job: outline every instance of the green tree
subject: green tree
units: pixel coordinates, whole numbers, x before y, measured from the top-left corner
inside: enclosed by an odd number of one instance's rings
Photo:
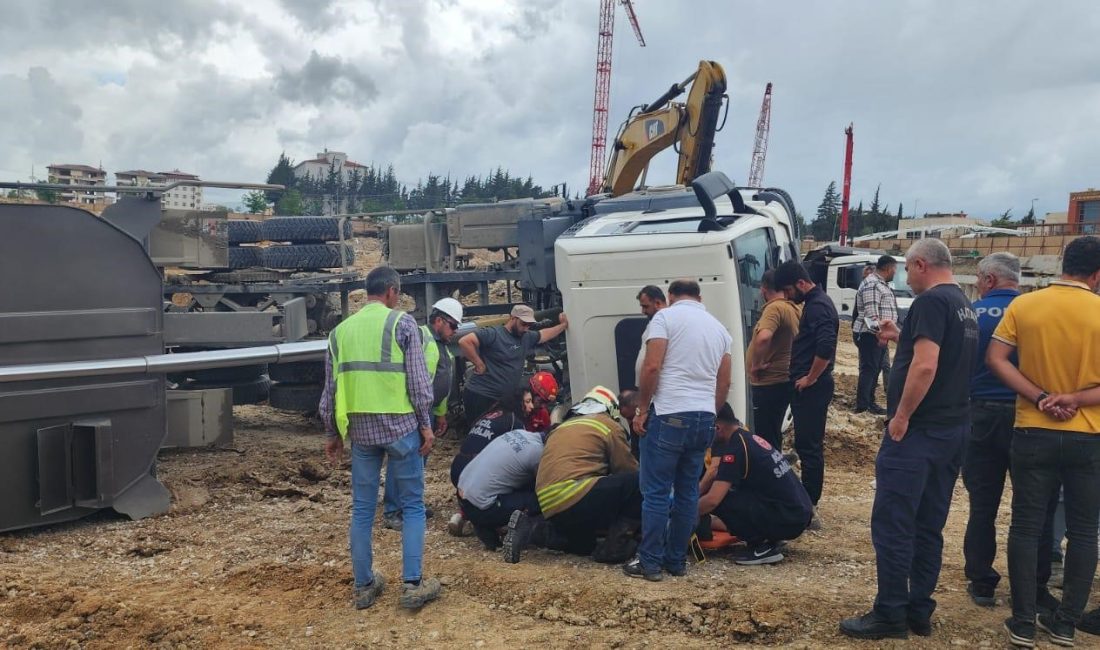
[[[903,204],[899,202],[899,205],[897,215],[897,220],[899,221],[904,218],[903,205]]]
[[[1023,225],[1034,225],[1036,222],[1033,206],[1032,205],[1027,214],[1021,219],[1020,224]]]
[[[281,196],[275,204],[274,213],[278,215],[297,216],[305,214],[305,208],[301,193],[296,189],[289,189]]]
[[[255,190],[246,194],[242,199],[245,207],[249,213],[256,214],[262,214],[268,209],[268,202],[265,193],[259,190]]]
[[[998,217],[991,222],[991,226],[996,227],[1010,227],[1015,225],[1010,215],[1013,209],[1009,208]]]
[[[58,203],[60,197],[56,190],[44,188],[34,190],[38,199],[53,204]]]
[[[835,181],[831,181],[827,188],[824,196],[816,211],[816,216],[810,224],[809,230],[816,241],[827,241],[833,238],[840,211],[840,200]]]
[[[270,184],[277,184],[282,185],[288,189],[294,188],[296,181],[293,170],[293,161],[282,152],[277,163],[268,176],[266,182]],[[269,190],[265,192],[266,199],[270,203],[277,203],[282,196],[282,192],[277,190]]]

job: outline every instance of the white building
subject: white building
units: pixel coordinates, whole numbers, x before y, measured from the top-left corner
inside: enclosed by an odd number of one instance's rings
[[[70,185],[105,186],[107,173],[101,168],[78,164],[54,164],[48,166],[48,182],[52,184]],[[102,192],[92,192],[60,191],[59,195],[60,201],[82,205],[93,206],[97,204],[110,204],[109,198]]]
[[[177,169],[170,172],[152,172],[138,169],[115,173],[117,184],[121,186],[161,186],[182,180],[200,180],[197,175],[181,172]],[[162,206],[166,208],[194,210],[202,209],[203,187],[183,185],[173,188],[163,193],[162,198]]]
[[[322,152],[317,153],[315,158],[300,162],[294,166],[293,172],[296,179],[300,179],[308,175],[313,179],[324,181],[327,177],[330,170],[334,166],[343,181],[347,181],[355,169],[362,169],[366,166],[348,159],[345,152],[330,151],[326,149]]]

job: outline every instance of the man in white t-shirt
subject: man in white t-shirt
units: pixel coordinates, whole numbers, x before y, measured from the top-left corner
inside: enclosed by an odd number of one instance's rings
[[[670,305],[653,316],[645,336],[645,358],[640,379],[639,398],[633,429],[641,436],[640,486],[643,496],[642,519],[642,540],[637,557],[622,568],[627,575],[654,581],[663,579],[662,569],[675,576],[685,575],[688,543],[697,519],[698,481],[702,474],[704,455],[714,436],[716,411],[726,401],[731,381],[731,337],[725,327],[704,309],[699,284],[691,279],[674,280],[669,287]],[[669,494],[675,489],[675,496],[670,508]]]

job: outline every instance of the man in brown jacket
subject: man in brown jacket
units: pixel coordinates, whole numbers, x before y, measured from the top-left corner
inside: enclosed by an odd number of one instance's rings
[[[631,453],[625,430],[620,423],[616,395],[599,385],[571,410],[568,419],[551,432],[545,444],[536,479],[536,493],[543,516],[552,527],[552,533],[544,529],[541,535],[550,547],[580,555],[592,555],[598,561],[611,563],[624,561],[633,553],[633,535],[640,523],[641,496],[638,478],[638,462]],[[516,511],[512,515],[505,541],[505,561],[518,562],[520,554],[536,532],[536,521],[524,512]],[[598,534],[607,531],[604,544],[597,545]]]

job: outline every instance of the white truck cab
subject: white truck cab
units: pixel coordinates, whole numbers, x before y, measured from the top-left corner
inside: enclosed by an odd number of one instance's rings
[[[575,393],[599,384],[615,390],[636,386],[635,363],[647,319],[640,313],[636,296],[643,286],[652,284],[665,289],[676,278],[692,278],[700,283],[705,308],[723,324],[732,337],[732,381],[728,402],[746,423],[751,418],[745,352],[764,302],[759,288],[764,272],[797,257],[798,234],[792,221],[793,207],[783,191],[737,188],[722,174],[713,172],[698,178],[692,186],[698,199],[685,207],[660,207],[684,204],[691,191],[681,188],[657,193],[628,195],[620,204],[649,207],[599,214],[581,222],[559,237],[555,244],[556,281],[570,324],[567,334],[570,385]]]
[[[821,285],[833,302],[841,319],[851,320],[855,305],[856,294],[863,277],[863,271],[866,266],[875,265],[882,253],[866,249],[858,249],[828,245],[809,252],[805,257],[804,261],[814,282]],[[904,257],[893,256],[898,263],[895,275],[890,284],[896,297],[899,313],[899,320],[903,320],[915,298],[907,283]]]

